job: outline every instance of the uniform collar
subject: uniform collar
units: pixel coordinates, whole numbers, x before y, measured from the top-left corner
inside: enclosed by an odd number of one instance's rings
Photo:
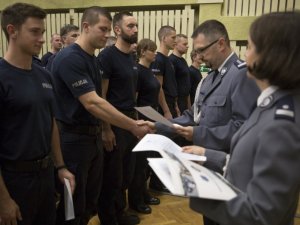
[[[225,60],[218,69],[219,73],[221,70],[229,59],[233,56],[234,52],[232,52]]]
[[[272,85],[270,86],[261,92],[261,93],[257,100],[257,106],[259,106],[263,107],[269,104],[270,103],[269,100],[271,100],[270,97],[277,89],[278,91],[278,86],[274,86]]]

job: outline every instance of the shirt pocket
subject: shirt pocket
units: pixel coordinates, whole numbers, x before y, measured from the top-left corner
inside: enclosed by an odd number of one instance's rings
[[[226,96],[212,96],[208,98],[206,102],[206,108],[205,113],[207,118],[206,119],[208,123],[209,124],[219,126],[227,123],[230,118],[230,111],[226,103],[227,103],[227,99]]]

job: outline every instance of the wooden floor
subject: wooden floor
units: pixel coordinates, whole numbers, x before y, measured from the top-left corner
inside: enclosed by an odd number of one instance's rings
[[[152,210],[152,214],[147,215],[139,214],[141,221],[140,225],[199,225],[203,225],[202,220],[202,216],[192,211],[188,206],[188,198],[179,197],[168,195],[155,195],[161,199],[161,204],[157,206],[151,206]],[[93,217],[88,225],[100,225],[98,217]],[[300,218],[295,218],[295,221],[294,225],[300,225]],[[300,214],[300,202],[299,204],[297,213]]]

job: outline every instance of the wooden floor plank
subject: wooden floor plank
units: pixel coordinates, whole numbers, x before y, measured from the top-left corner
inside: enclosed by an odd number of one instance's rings
[[[151,206],[153,212],[149,215],[139,214],[141,221],[140,225],[203,225],[202,221],[202,217],[200,214],[196,213],[189,208],[188,203],[188,198],[172,196],[170,195],[155,195],[161,199],[161,204],[156,206]],[[88,225],[100,225],[98,217],[93,217]],[[295,221],[294,225],[300,225],[300,218],[295,218]],[[300,204],[299,202],[297,213],[300,214]]]

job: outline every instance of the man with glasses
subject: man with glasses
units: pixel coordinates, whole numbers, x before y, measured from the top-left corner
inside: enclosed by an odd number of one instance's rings
[[[208,20],[197,27],[192,36],[194,44],[194,47],[204,63],[212,69],[208,76],[199,83],[196,93],[194,103],[191,110],[184,111],[183,115],[171,120],[174,124],[180,124],[175,129],[169,128],[159,123],[155,124],[157,132],[173,138],[178,134],[197,145],[207,148],[223,151],[229,151],[230,145],[230,141],[233,135],[248,117],[255,104],[259,91],[254,81],[249,79],[246,74],[246,64],[232,51],[228,34],[226,28],[221,22],[214,20]],[[205,225],[215,223],[205,218],[204,218]],[[216,168],[203,164],[211,169],[215,170]]]

